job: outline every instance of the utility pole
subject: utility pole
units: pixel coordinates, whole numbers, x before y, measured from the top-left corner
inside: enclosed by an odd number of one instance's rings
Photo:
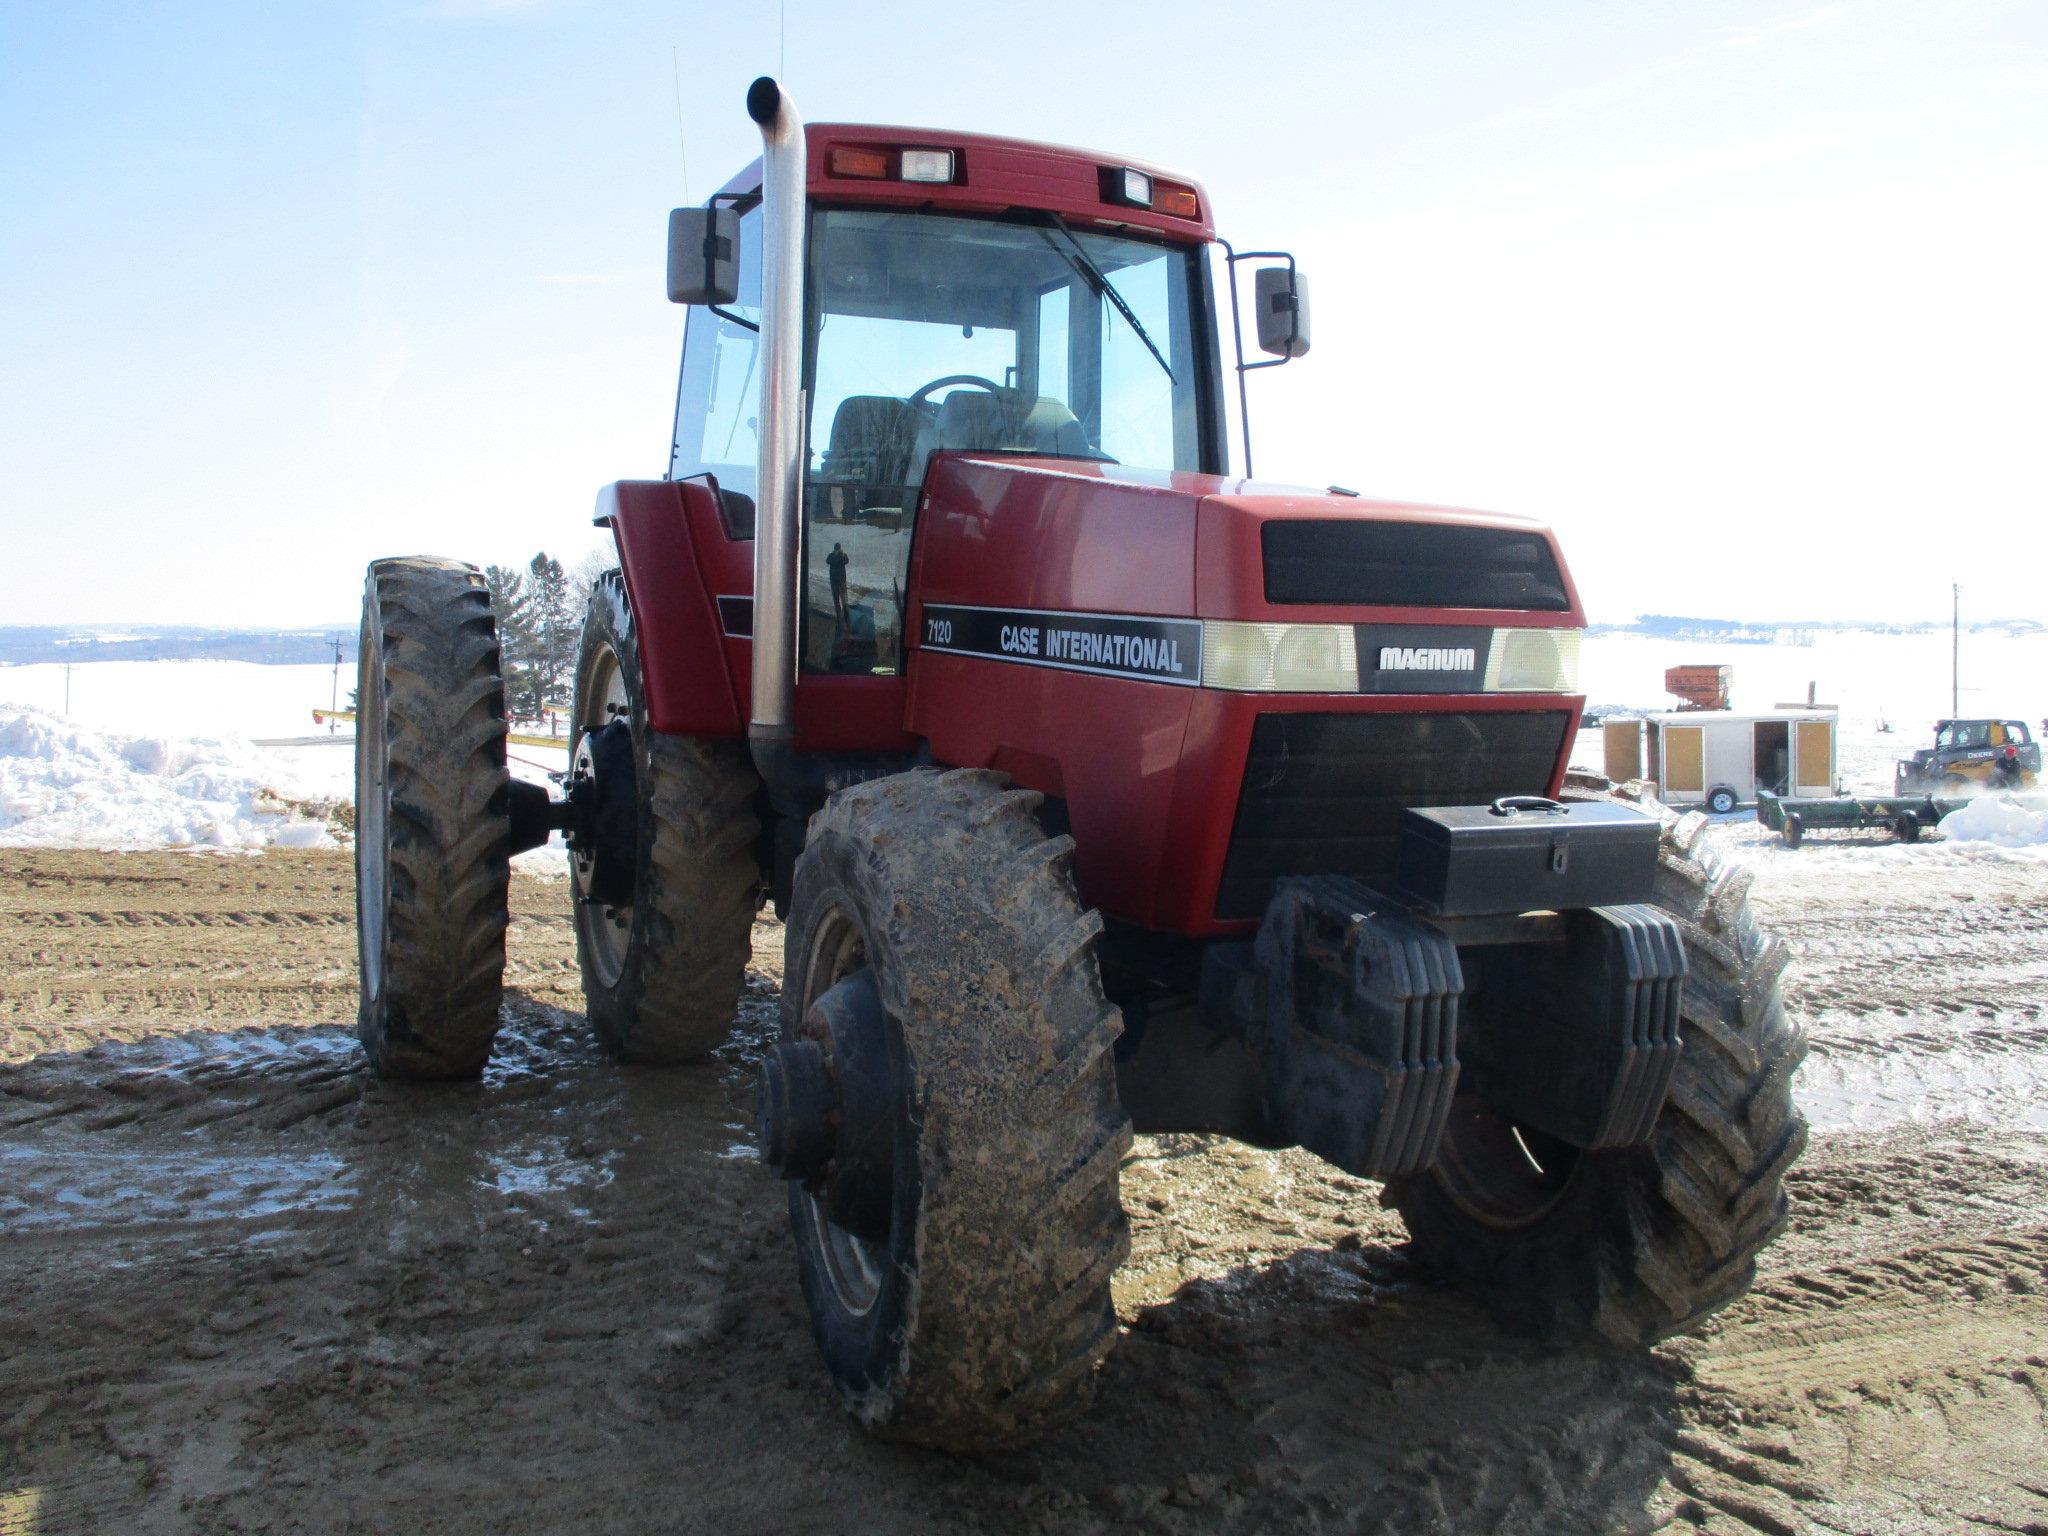
[[[342,659],[342,643],[339,635],[331,636],[334,649],[334,657],[329,726],[331,735],[335,733],[337,723],[333,717],[338,710],[338,694],[339,676]]]
[[[71,684],[72,664],[66,663],[63,668],[65,688],[64,695],[64,717],[69,718],[71,703]]]
[[[1952,701],[1951,718],[1960,718],[1959,693],[1959,583],[1952,583]]]

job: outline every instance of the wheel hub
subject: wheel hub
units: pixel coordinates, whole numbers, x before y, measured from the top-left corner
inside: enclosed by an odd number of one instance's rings
[[[871,968],[861,967],[819,996],[806,1015],[800,1038],[779,1043],[764,1060],[757,1097],[757,1127],[760,1160],[783,1179],[801,1183],[818,1200],[829,1223],[868,1241],[879,1241],[889,1230],[893,1194],[898,1093],[889,1057],[887,1018]]]
[[[566,788],[566,835],[586,899],[608,906],[630,906],[634,896],[638,847],[638,788],[631,729],[626,720],[617,717],[602,727],[585,733],[578,745],[574,773]]]

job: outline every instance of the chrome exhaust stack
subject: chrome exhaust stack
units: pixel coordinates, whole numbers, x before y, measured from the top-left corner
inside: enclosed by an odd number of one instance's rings
[[[762,356],[754,586],[750,740],[768,745],[793,739],[792,707],[797,649],[799,523],[803,465],[804,403],[801,383],[807,149],[804,129],[790,98],[773,78],[757,78],[747,93],[747,111],[761,129],[763,144]]]

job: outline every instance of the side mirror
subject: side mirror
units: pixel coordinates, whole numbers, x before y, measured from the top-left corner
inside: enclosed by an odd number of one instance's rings
[[[738,295],[739,246],[739,214],[728,208],[691,207],[671,210],[668,231],[667,282],[669,300],[674,303],[700,305],[722,305],[734,303]]]
[[[1299,357],[1307,353],[1310,345],[1310,324],[1308,294],[1304,275],[1297,269],[1290,267],[1259,268],[1254,274],[1254,297],[1257,343],[1261,350],[1284,359]]]

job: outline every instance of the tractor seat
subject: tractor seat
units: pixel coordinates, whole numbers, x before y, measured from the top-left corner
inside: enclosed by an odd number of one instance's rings
[[[834,413],[829,440],[820,464],[819,479],[889,486],[905,483],[912,442],[917,433],[918,414],[905,399],[890,396],[858,395],[845,398]]]
[[[980,389],[958,389],[939,402],[934,417],[919,427],[909,458],[911,471],[921,477],[933,451],[1001,450],[1097,457],[1080,423],[1060,400],[1008,390],[999,396]]]

